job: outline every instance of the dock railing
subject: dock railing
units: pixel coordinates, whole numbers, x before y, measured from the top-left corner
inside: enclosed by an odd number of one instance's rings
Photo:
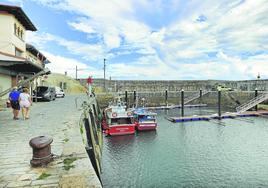
[[[262,94],[256,97],[255,97],[247,102],[237,107],[236,106],[236,110],[238,113],[242,113],[252,108],[262,102],[268,99],[268,93],[262,93]]]

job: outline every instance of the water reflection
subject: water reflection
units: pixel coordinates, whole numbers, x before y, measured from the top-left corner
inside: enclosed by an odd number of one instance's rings
[[[246,118],[248,122],[244,121],[228,119],[224,120],[225,126],[220,125],[214,122],[203,121],[197,122],[171,123],[164,118],[166,114],[165,110],[159,110],[157,119],[158,121],[158,127],[156,131],[143,132],[139,132],[134,135],[111,137],[105,137],[104,141],[103,158],[103,171],[102,178],[104,187],[210,187],[268,187],[268,132],[267,119],[263,118]],[[216,113],[211,109],[187,109],[184,115],[199,114],[207,114]],[[169,116],[175,116],[180,113],[180,109],[175,109],[168,112]]]

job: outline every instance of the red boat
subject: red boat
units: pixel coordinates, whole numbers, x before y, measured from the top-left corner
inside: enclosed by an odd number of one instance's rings
[[[118,101],[115,105],[109,105],[109,107],[104,110],[104,117],[102,123],[102,127],[107,135],[115,136],[116,135],[121,135],[134,134],[135,132],[135,125],[132,112],[126,110],[126,106],[119,100]]]
[[[135,110],[134,113],[135,122],[137,130],[141,131],[152,130],[156,130],[157,124],[156,118],[157,114],[158,113],[151,112],[143,108],[139,108]]]

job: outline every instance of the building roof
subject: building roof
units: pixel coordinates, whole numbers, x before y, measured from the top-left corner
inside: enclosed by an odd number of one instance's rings
[[[33,31],[37,31],[37,29],[25,13],[22,9],[21,7],[8,5],[0,4],[0,12],[6,12],[15,16],[17,20],[21,22],[21,23],[26,29],[27,30]]]
[[[44,64],[46,64],[50,63],[48,59],[38,50],[32,45],[27,43],[26,46],[26,50],[33,54],[33,55],[37,57],[44,62],[46,63]]]

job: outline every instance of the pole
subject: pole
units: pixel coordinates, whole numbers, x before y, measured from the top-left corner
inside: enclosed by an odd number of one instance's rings
[[[259,96],[258,95],[258,89],[256,87],[255,92],[255,97]],[[258,110],[258,106],[256,104],[255,109],[256,112]]]
[[[76,81],[77,79],[77,71],[78,73],[77,64],[76,66],[76,70],[75,68],[76,72]]]
[[[167,102],[168,98],[168,90],[166,88],[165,93],[165,101],[166,107],[168,104]]]
[[[133,100],[134,98],[134,104],[136,104],[136,91],[134,90],[133,98],[134,96]]]
[[[221,92],[219,89],[218,94],[218,116],[220,120],[221,118]]]
[[[35,92],[36,98],[35,96],[35,101],[37,104],[37,85],[38,87],[37,77],[35,80],[35,88],[36,94]]]
[[[181,93],[181,116],[184,117],[184,91],[182,88]]]
[[[125,97],[126,109],[128,106],[128,93],[129,92],[125,91]]]
[[[104,69],[103,67],[104,71],[104,91],[106,91],[106,59],[104,57]]]

